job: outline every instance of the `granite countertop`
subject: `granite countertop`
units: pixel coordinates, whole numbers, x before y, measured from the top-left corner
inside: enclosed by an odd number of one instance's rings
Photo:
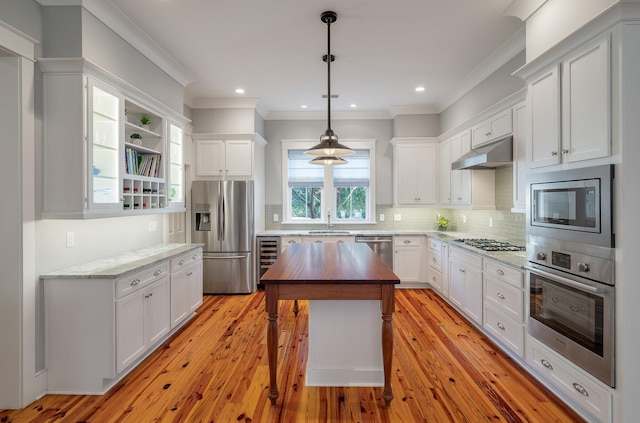
[[[120,255],[97,260],[66,268],[40,275],[42,280],[53,279],[115,279],[157,264],[157,263],[175,256],[203,246],[202,244],[160,244],[155,246],[133,251],[127,252]]]

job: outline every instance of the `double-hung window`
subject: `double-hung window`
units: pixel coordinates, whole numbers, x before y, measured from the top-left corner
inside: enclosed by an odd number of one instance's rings
[[[373,223],[374,192],[375,158],[375,141],[350,140],[344,142],[355,150],[355,154],[345,157],[347,164],[331,166],[316,165],[309,163],[312,158],[303,152],[317,142],[283,140],[283,210],[285,223],[326,223],[329,215],[333,223]]]

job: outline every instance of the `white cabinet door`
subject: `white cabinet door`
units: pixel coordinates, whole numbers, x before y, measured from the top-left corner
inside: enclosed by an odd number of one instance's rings
[[[467,205],[471,204],[471,170],[451,170],[451,188],[452,204],[457,205]],[[453,162],[471,150],[471,131],[464,131],[464,132],[455,136],[450,139],[451,145],[451,158]]]
[[[437,144],[433,142],[408,142],[410,143],[399,142],[396,146],[395,151],[396,159],[394,164],[396,168],[395,172],[396,176],[396,202],[401,205],[434,204],[438,203],[437,190],[437,183],[438,157]]]
[[[220,140],[196,140],[196,155],[195,159],[196,163],[196,176],[205,177],[222,177],[224,174],[224,169],[225,165],[224,160],[224,141]]]
[[[605,38],[580,50],[562,62],[562,85],[563,93],[562,97],[563,155],[562,161],[572,162],[609,156],[611,140],[610,124],[611,116],[610,94],[609,49],[610,39],[608,33]]]
[[[117,373],[121,372],[143,354],[146,349],[144,329],[144,313],[145,291],[139,291],[117,301],[116,302],[116,356],[117,364],[116,369]]]
[[[189,291],[187,273],[190,269],[185,269],[172,275],[170,284],[171,288],[171,327],[174,328],[186,318],[190,314],[189,299]]]
[[[225,175],[230,178],[242,178],[251,179],[252,177],[253,162],[252,151],[252,141],[248,140],[227,140],[225,148]]]
[[[146,347],[150,347],[170,331],[170,306],[169,283],[169,278],[167,277],[155,283],[145,290],[144,303],[145,308],[144,317],[144,324]]]
[[[462,309],[463,309],[465,304],[466,288],[465,263],[452,256],[449,262],[449,297],[450,301]]]
[[[201,260],[197,264],[193,265],[187,273],[188,281],[187,279],[188,293],[188,304],[191,311],[194,311],[203,304],[203,265]]]
[[[506,110],[501,112],[479,124],[473,127],[472,128],[472,146],[475,147],[509,134],[512,130],[512,124],[511,109]]]
[[[558,164],[560,159],[560,86],[559,65],[555,65],[528,82],[527,109],[530,126],[527,140],[529,153],[530,167],[534,168]]]
[[[394,261],[393,263],[394,271],[402,283],[424,283],[427,277],[426,267],[425,263],[426,254],[423,254],[424,250],[423,243],[424,237],[410,236],[398,236],[394,238]]]
[[[482,325],[483,307],[483,293],[482,270],[473,266],[466,266],[464,274],[465,276],[465,302],[464,309],[470,317],[478,323]]]
[[[447,204],[451,204],[451,165],[452,161],[451,159],[450,140],[445,140],[439,144],[439,203],[444,205]]]
[[[513,107],[513,207],[512,212],[526,213],[526,189],[527,191],[526,179],[528,171],[528,164],[526,154],[527,129],[526,103],[524,102]]]

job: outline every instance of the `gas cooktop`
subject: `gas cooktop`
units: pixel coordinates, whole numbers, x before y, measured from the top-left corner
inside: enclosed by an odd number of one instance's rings
[[[524,251],[525,247],[516,246],[511,244],[490,239],[485,239],[482,238],[478,239],[457,239],[453,241],[460,242],[473,247],[479,248],[486,251]]]

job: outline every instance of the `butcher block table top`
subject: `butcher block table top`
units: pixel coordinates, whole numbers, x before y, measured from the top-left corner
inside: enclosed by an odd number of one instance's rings
[[[269,359],[270,383],[269,397],[274,406],[279,395],[277,383],[278,300],[380,300],[382,313],[382,346],[384,373],[384,386],[382,395],[387,406],[393,398],[390,382],[393,344],[392,316],[394,309],[394,287],[401,281],[366,244],[351,243],[298,243],[290,246],[261,277],[261,282],[265,285],[266,311],[268,315],[267,344]]]

